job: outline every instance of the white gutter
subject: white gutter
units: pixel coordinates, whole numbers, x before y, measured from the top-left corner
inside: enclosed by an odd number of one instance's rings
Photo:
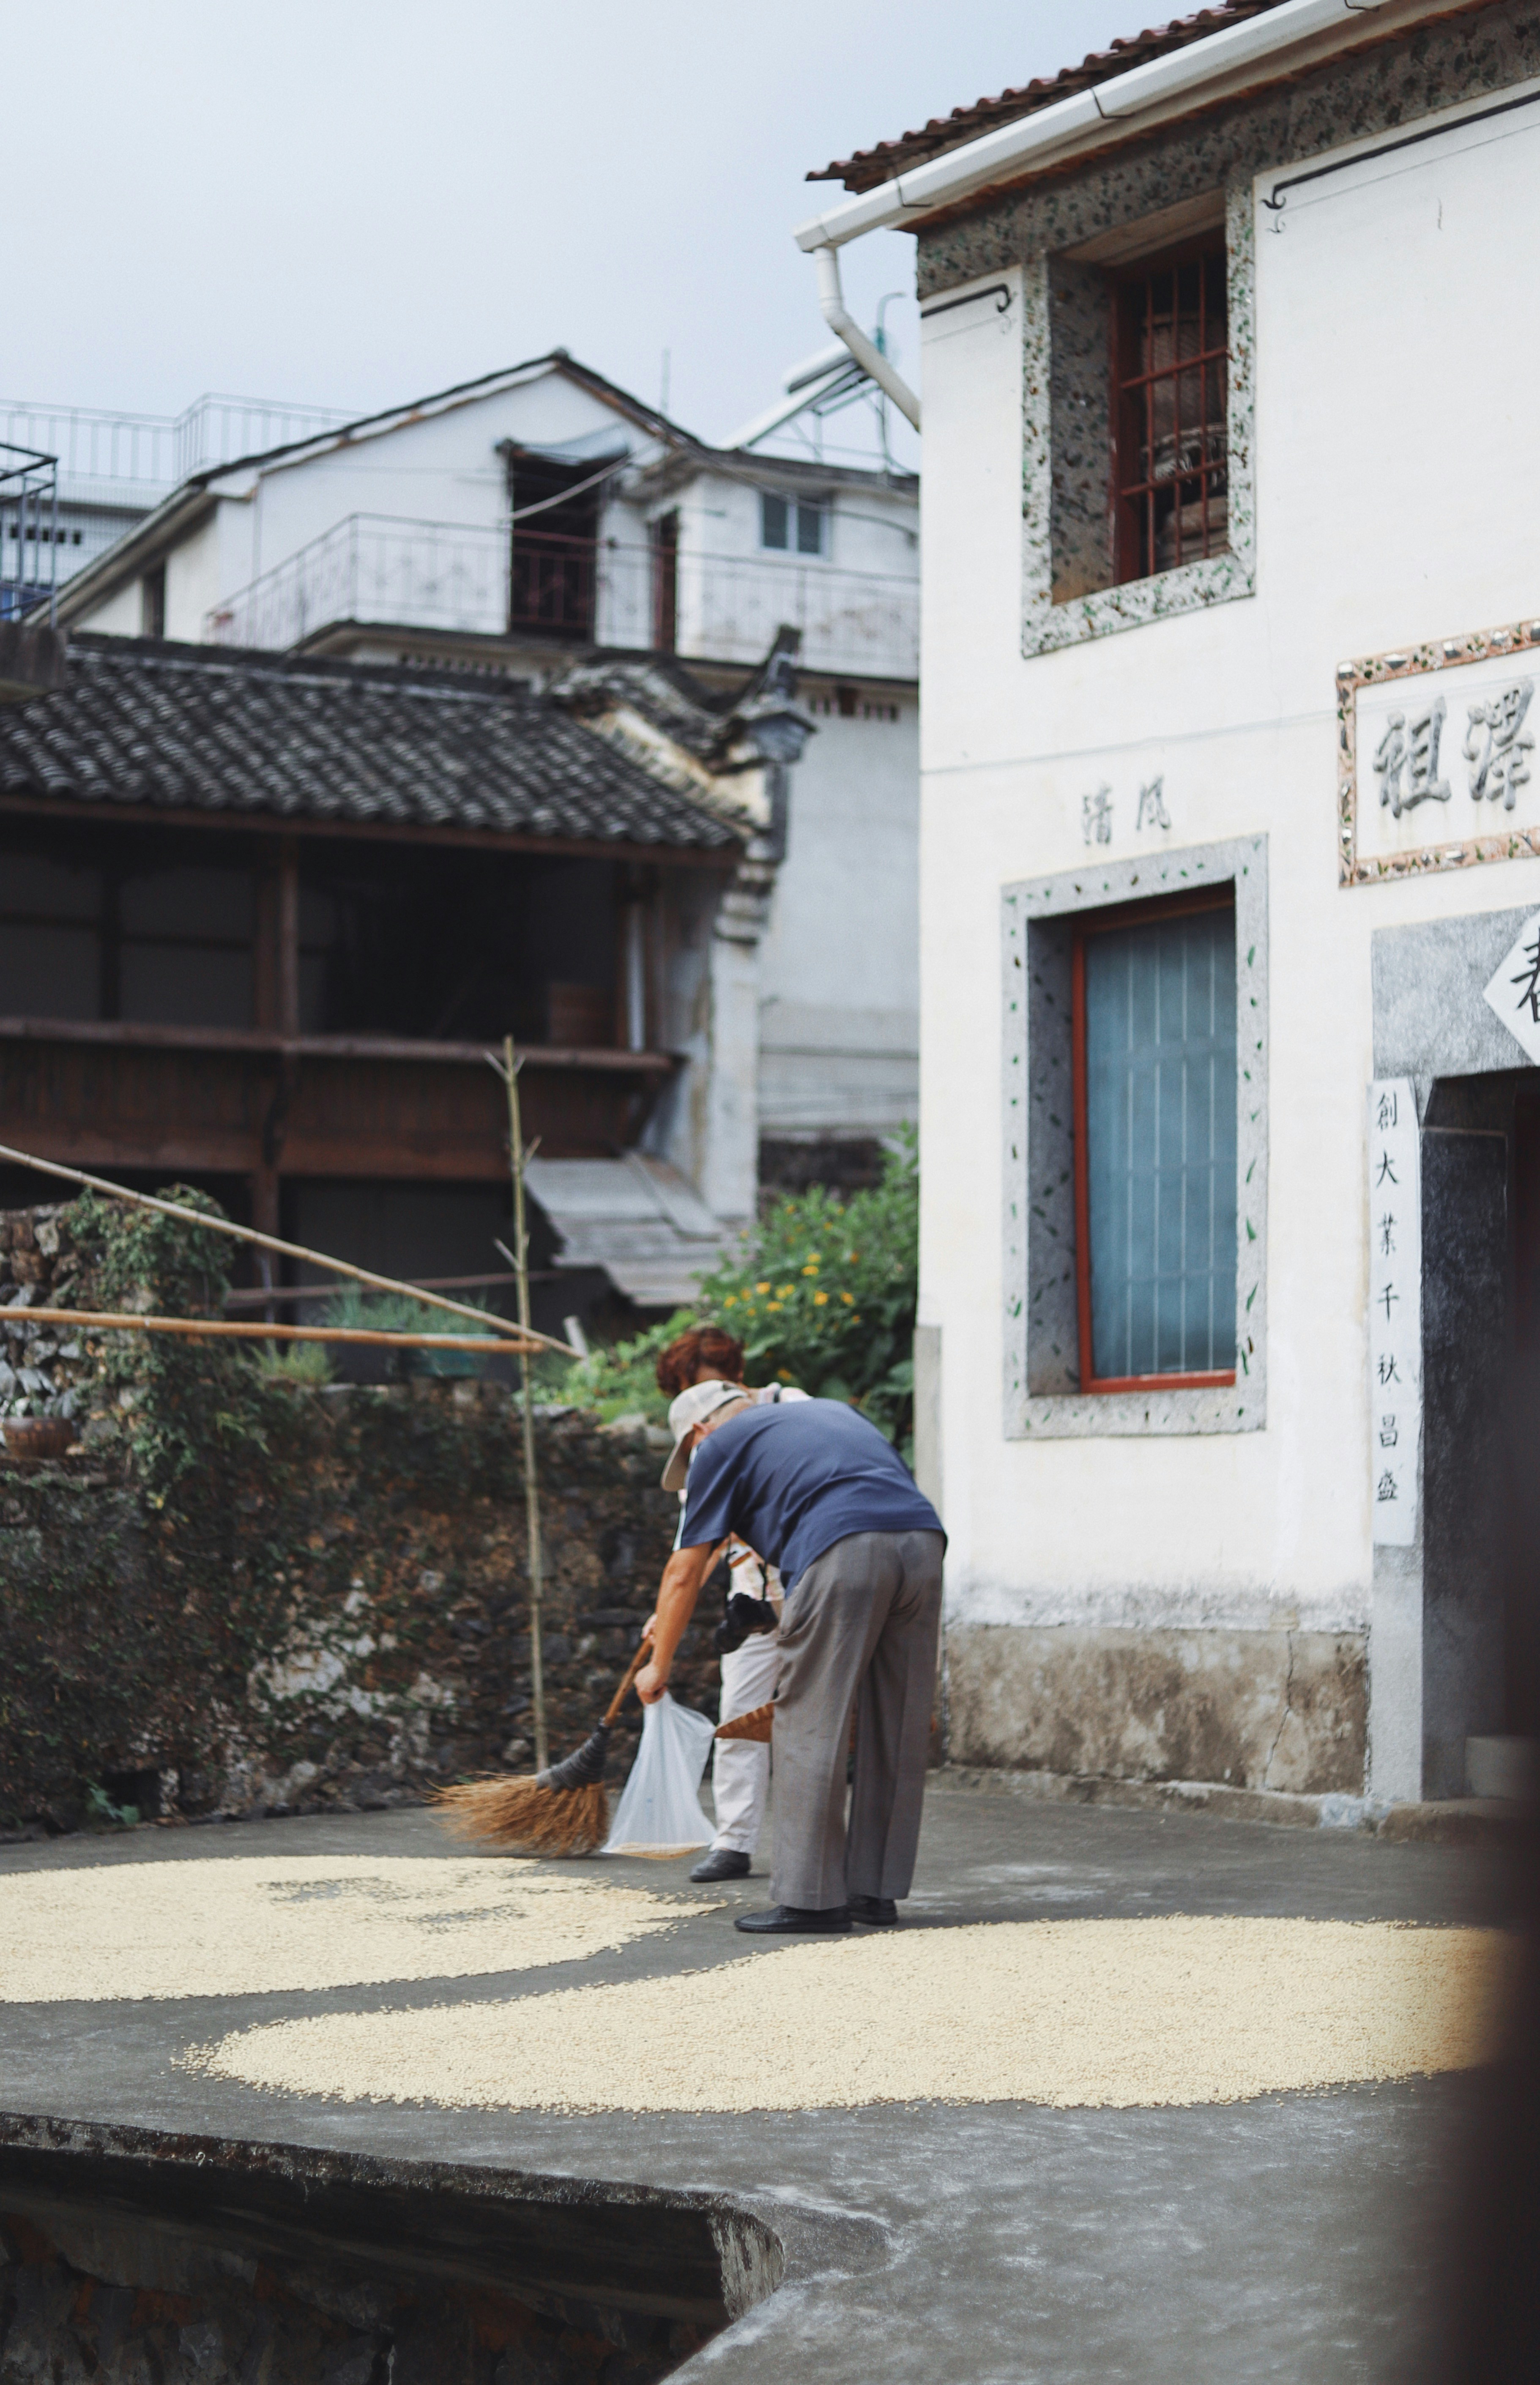
[[[920,400],[872,341],[863,332],[844,307],[838,254],[833,244],[822,243],[815,247],[814,259],[818,273],[821,308],[826,321],[873,381],[886,393],[917,431],[921,429]]]
[[[1377,12],[1390,0],[1285,0],[1285,5],[1152,61],[984,135],[802,223],[794,234],[801,248],[817,256],[825,317],[838,331],[829,308],[826,264],[837,247],[872,230],[901,226],[909,219],[952,204],[974,192],[1047,162],[1102,126],[1198,94],[1204,85],[1268,61],[1312,38]],[[917,428],[917,400],[888,391]],[[884,387],[889,384],[848,337],[845,343]]]

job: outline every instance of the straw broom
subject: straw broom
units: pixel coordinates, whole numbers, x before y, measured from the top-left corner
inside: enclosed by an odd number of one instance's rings
[[[598,1728],[571,1756],[529,1777],[499,1776],[456,1784],[437,1792],[432,1801],[438,1817],[453,1835],[527,1854],[572,1857],[594,1853],[609,1835],[609,1807],[603,1775],[611,1729],[637,1675],[652,1651],[645,1640],[634,1655]]]

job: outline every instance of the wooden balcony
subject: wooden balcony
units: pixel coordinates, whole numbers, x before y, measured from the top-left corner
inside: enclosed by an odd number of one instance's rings
[[[248,1175],[270,1192],[276,1177],[437,1182],[506,1180],[506,1095],[480,1044],[6,1018],[0,1020],[0,1143],[92,1170]],[[635,1143],[647,1114],[678,1062],[666,1053],[533,1045],[521,1048],[523,1130],[551,1157],[610,1156]]]

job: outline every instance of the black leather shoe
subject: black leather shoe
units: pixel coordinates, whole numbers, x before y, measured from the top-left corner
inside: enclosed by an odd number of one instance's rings
[[[850,1931],[851,1924],[850,1909],[845,1906],[824,1909],[807,1909],[778,1905],[739,1916],[735,1922],[735,1929],[752,1934],[789,1934],[802,1933],[824,1934]]]
[[[899,1916],[896,1902],[891,1899],[868,1896],[852,1896],[850,1901],[849,1909],[851,1919],[871,1926],[889,1926],[898,1923]]]
[[[751,1868],[751,1857],[742,1852],[727,1849],[712,1849],[689,1875],[692,1882],[706,1883],[740,1879],[748,1876]]]

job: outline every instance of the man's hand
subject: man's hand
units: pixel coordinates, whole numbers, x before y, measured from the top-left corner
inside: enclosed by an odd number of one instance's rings
[[[657,1607],[642,1635],[652,1649],[652,1660],[637,1674],[636,1688],[644,1704],[654,1704],[666,1691],[675,1651],[691,1618],[702,1586],[714,1561],[716,1551],[710,1543],[676,1551],[670,1557],[663,1574]]]

